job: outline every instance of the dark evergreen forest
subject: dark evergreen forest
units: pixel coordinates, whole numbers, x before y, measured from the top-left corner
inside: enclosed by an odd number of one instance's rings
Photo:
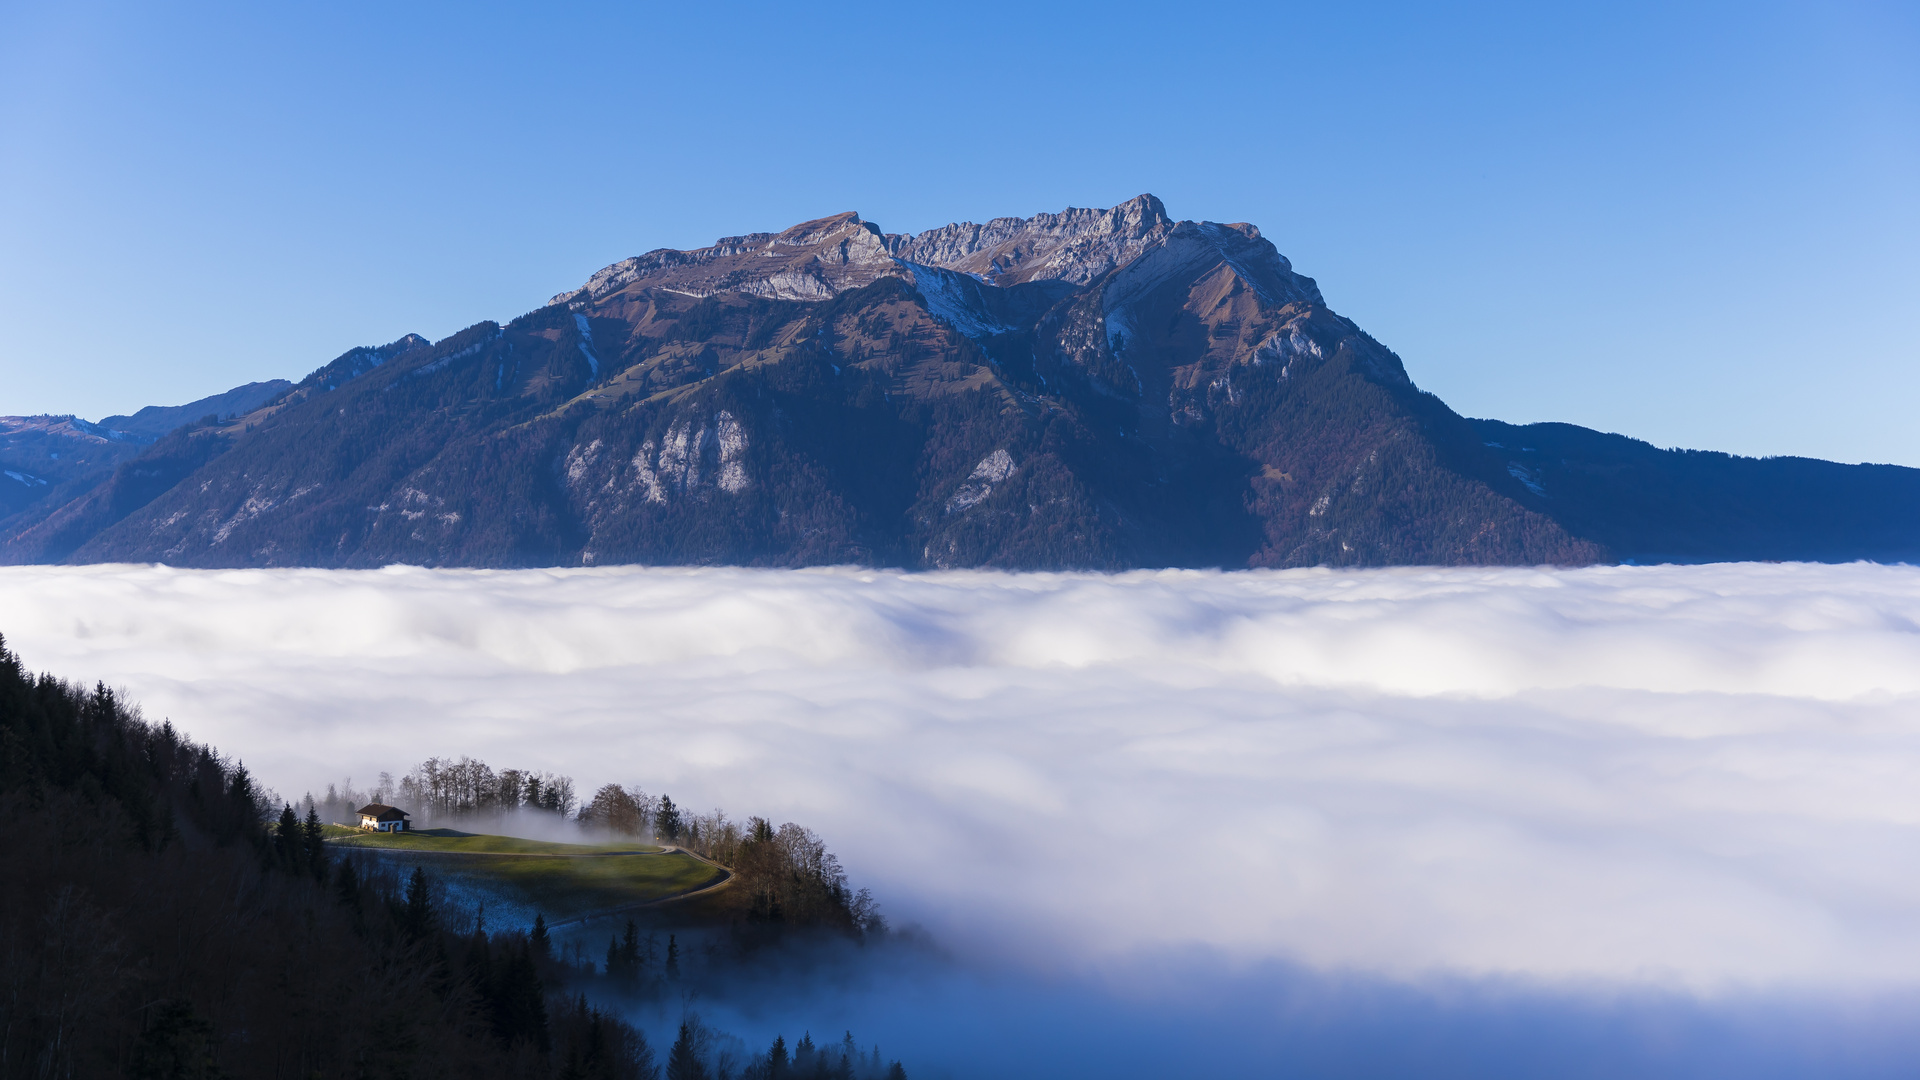
[[[370,863],[331,857],[317,813],[272,806],[241,763],[182,736],[170,723],[151,724],[106,686],[84,687],[27,671],[0,638],[0,910],[0,1076],[28,1078],[411,1078],[464,1077],[767,1080],[777,1077],[903,1078],[906,1070],[846,1036],[836,1043],[778,1039],[764,1054],[730,1050],[736,1043],[687,1014],[670,1045],[657,1048],[618,1012],[629,1000],[672,995],[681,976],[680,937],[669,932],[663,956],[632,925],[608,949],[605,967],[560,955],[545,925],[498,932],[445,907],[430,875],[418,869],[403,879]],[[854,945],[881,930],[839,879],[796,888],[774,831],[756,818],[734,853],[749,884],[739,904],[705,912],[705,961],[750,974],[757,953],[810,936],[829,935]]]

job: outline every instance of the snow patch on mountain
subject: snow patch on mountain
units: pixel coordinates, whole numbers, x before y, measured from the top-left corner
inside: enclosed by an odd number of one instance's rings
[[[584,315],[575,312],[573,316],[577,328],[583,340],[578,344],[578,348],[589,363],[592,377],[597,379],[599,374],[599,362],[592,349],[592,332],[587,319]]]
[[[1532,493],[1543,498],[1547,497],[1547,493],[1537,477],[1531,470],[1516,462],[1510,462],[1507,466],[1508,473],[1523,484]]]
[[[993,316],[982,302],[980,289],[988,287],[972,276],[935,267],[912,263],[903,263],[911,272],[917,289],[925,301],[929,313],[946,322],[957,331],[980,340],[1013,329]]]

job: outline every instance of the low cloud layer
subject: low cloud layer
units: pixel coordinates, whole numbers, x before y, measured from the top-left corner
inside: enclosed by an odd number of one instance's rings
[[[1084,575],[708,570],[194,572],[145,567],[0,569],[0,630],[31,666],[126,687],[147,709],[236,754],[284,794],[448,754],[638,785],[686,804],[802,821],[827,836],[857,881],[964,953],[1087,974],[1167,951],[1395,978],[1503,976],[1573,985],[1652,984],[1704,989],[1912,986],[1920,972],[1920,569],[1725,564],[1719,567]]]

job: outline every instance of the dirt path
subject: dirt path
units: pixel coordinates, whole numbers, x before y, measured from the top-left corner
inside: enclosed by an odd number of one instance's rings
[[[719,871],[720,876],[694,888],[642,903],[627,905],[549,923],[550,929],[613,916],[626,912],[643,910],[716,892],[732,884],[735,877],[734,871],[695,852],[683,849],[671,848],[667,852],[680,852]]]

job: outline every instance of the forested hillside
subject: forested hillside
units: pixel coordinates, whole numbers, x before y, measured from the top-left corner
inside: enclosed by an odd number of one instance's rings
[[[843,878],[819,885],[825,907],[769,919],[760,893],[674,917],[732,946],[705,950],[698,966],[673,954],[650,967],[632,921],[602,966],[560,953],[543,924],[492,931],[417,870],[404,879],[329,850],[318,815],[270,805],[242,765],[162,724],[152,725],[102,685],[88,690],[26,671],[0,641],[0,866],[0,1075],[8,1077],[260,1078],[547,1077],[681,1078],[904,1077],[903,1069],[852,1043],[817,1047],[810,1038],[747,1054],[688,1014],[671,1045],[657,1050],[617,1010],[633,1000],[671,1000],[706,987],[702,967],[720,974],[795,935],[822,934],[855,944],[878,929],[853,919]],[[734,854],[778,892],[796,873],[772,848],[776,831],[760,822]]]

